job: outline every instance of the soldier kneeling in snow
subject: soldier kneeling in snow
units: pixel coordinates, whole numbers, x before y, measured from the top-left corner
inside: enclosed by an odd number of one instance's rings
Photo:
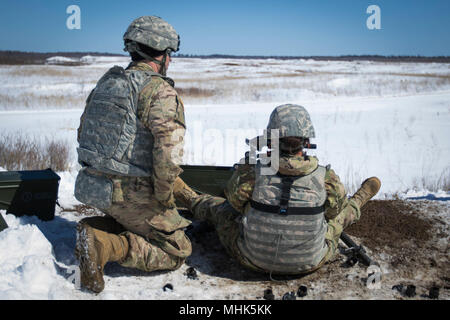
[[[380,179],[373,177],[365,180],[359,190],[349,199],[339,178],[330,167],[319,166],[317,157],[305,155],[304,148],[315,135],[309,114],[302,106],[287,104],[275,108],[271,115],[267,129],[279,129],[279,168],[277,173],[272,175],[262,175],[262,164],[240,164],[227,184],[225,191],[226,199],[205,194],[198,195],[178,178],[175,182],[175,198],[191,210],[195,219],[205,220],[213,224],[223,245],[231,256],[250,269],[270,274],[291,275],[310,273],[318,269],[336,253],[340,236],[346,227],[359,220],[362,206],[377,193],[381,185]]]
[[[106,263],[114,261],[126,267],[132,267],[149,272],[157,270],[174,270],[180,267],[191,253],[191,244],[183,229],[192,222],[181,217],[177,211],[173,195],[174,181],[182,171],[180,167],[185,130],[184,105],[175,90],[173,80],[165,76],[171,59],[170,53],[179,49],[179,37],[173,27],[159,17],[145,16],[133,21],[124,35],[125,50],[129,52],[133,60],[126,69],[116,66],[112,68],[101,78],[88,98],[78,131],[78,160],[83,167],[78,174],[75,186],[75,196],[79,201],[97,208],[105,213],[106,217],[90,217],[82,219],[77,227],[77,240],[75,252],[80,264],[82,286],[97,293],[104,289],[103,269]]]

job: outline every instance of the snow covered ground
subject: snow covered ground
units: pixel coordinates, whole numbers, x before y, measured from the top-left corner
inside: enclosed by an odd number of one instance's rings
[[[450,166],[450,64],[423,63],[335,62],[304,60],[181,59],[174,58],[169,71],[185,103],[187,129],[184,163],[191,164],[231,165],[239,160],[246,150],[245,139],[261,134],[274,107],[286,103],[301,104],[309,110],[315,127],[318,149],[308,152],[318,156],[323,165],[330,164],[351,193],[369,176],[379,176],[383,186],[376,199],[415,199],[410,201],[430,200],[447,229],[444,246],[448,242]],[[10,227],[0,233],[0,299],[257,299],[270,281],[241,281],[217,276],[208,267],[208,253],[194,253],[189,263],[177,271],[147,274],[113,265],[107,267],[106,290],[96,296],[78,289],[71,281],[75,276],[77,262],[73,254],[75,237],[74,225],[84,216],[57,208],[55,220],[43,222],[34,217],[16,217],[0,211]],[[87,95],[101,75],[114,64],[126,66],[129,59],[113,57],[85,57],[83,66],[40,65],[36,66],[0,66],[0,134],[15,133],[66,141],[72,151],[72,170],[60,173],[59,203],[68,210],[79,204],[73,197],[73,187],[78,167],[75,156],[76,132]],[[311,298],[389,299],[397,298],[387,283],[382,290],[346,291],[340,296],[325,290],[326,282],[313,281]],[[196,266],[200,280],[189,280],[184,274],[189,266]],[[277,298],[284,291],[293,289],[292,284],[280,287]],[[174,290],[162,291],[165,283],[172,283]],[[382,267],[389,271],[387,264]]]

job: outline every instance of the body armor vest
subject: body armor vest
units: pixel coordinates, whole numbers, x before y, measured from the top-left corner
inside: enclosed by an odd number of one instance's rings
[[[98,82],[87,103],[84,122],[81,129],[79,145],[77,149],[79,162],[84,166],[88,166],[100,172],[111,174],[130,176],[150,176],[152,169],[153,136],[149,130],[145,128],[137,116],[137,108],[140,91],[151,81],[152,76],[164,77],[158,73],[138,70],[125,70],[121,67],[115,65]]]
[[[319,264],[327,252],[327,246],[325,242],[325,236],[327,229],[327,224],[324,215],[324,205],[327,196],[324,183],[326,168],[321,166],[311,173],[305,176],[261,175],[261,164],[256,164],[256,178],[254,191],[250,202],[251,206],[242,219],[242,230],[238,245],[245,256],[257,267],[279,274],[298,274],[313,268]]]
[[[173,86],[172,80],[154,72],[138,70],[125,70],[121,67],[115,65],[98,81],[97,85],[88,98],[79,139],[78,156],[78,161],[83,167],[79,172],[76,180],[74,194],[77,200],[88,205],[105,210],[112,205],[112,197],[114,189],[113,182],[107,175],[141,177],[151,175],[153,159],[152,154],[154,139],[149,129],[145,128],[138,118],[137,113],[139,94],[142,90],[151,80],[153,76],[162,77]]]

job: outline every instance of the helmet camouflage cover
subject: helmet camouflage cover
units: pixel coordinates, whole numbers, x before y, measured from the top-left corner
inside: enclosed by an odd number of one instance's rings
[[[173,27],[168,23],[159,17],[153,16],[143,16],[136,19],[130,24],[123,37],[126,46],[124,50],[131,52],[136,51],[135,42],[145,45],[157,51],[164,51],[168,49],[174,52],[179,51],[179,42],[180,44],[179,36]]]
[[[291,104],[286,104],[277,107],[272,111],[268,125],[266,129],[279,129],[279,138],[288,137],[293,137],[314,138],[315,136],[314,128],[309,114],[305,108],[299,105]]]

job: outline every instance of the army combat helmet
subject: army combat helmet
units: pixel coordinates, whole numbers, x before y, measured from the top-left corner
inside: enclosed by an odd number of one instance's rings
[[[286,105],[281,105],[275,108],[271,114],[267,128],[268,129],[279,129],[279,138],[290,137],[315,138],[315,133],[314,128],[309,114],[305,108],[299,105],[291,104],[284,104]]]
[[[134,20],[127,29],[123,37],[125,46],[124,51],[135,52],[144,58],[161,65],[161,74],[165,74],[165,63],[168,55],[172,52],[176,52],[179,50],[180,38],[174,28],[168,23],[159,17],[155,16],[143,16]],[[142,45],[146,46],[156,51],[162,52],[164,56],[162,61],[157,60],[145,53],[141,46]]]
[[[267,130],[272,129],[279,129],[280,149],[283,151],[290,151],[304,147],[313,148],[316,146],[309,144],[309,139],[315,137],[315,133],[310,116],[306,109],[300,105],[290,104],[285,104],[277,107],[272,111],[267,128]],[[299,144],[298,147],[292,147],[292,140],[297,140]]]

